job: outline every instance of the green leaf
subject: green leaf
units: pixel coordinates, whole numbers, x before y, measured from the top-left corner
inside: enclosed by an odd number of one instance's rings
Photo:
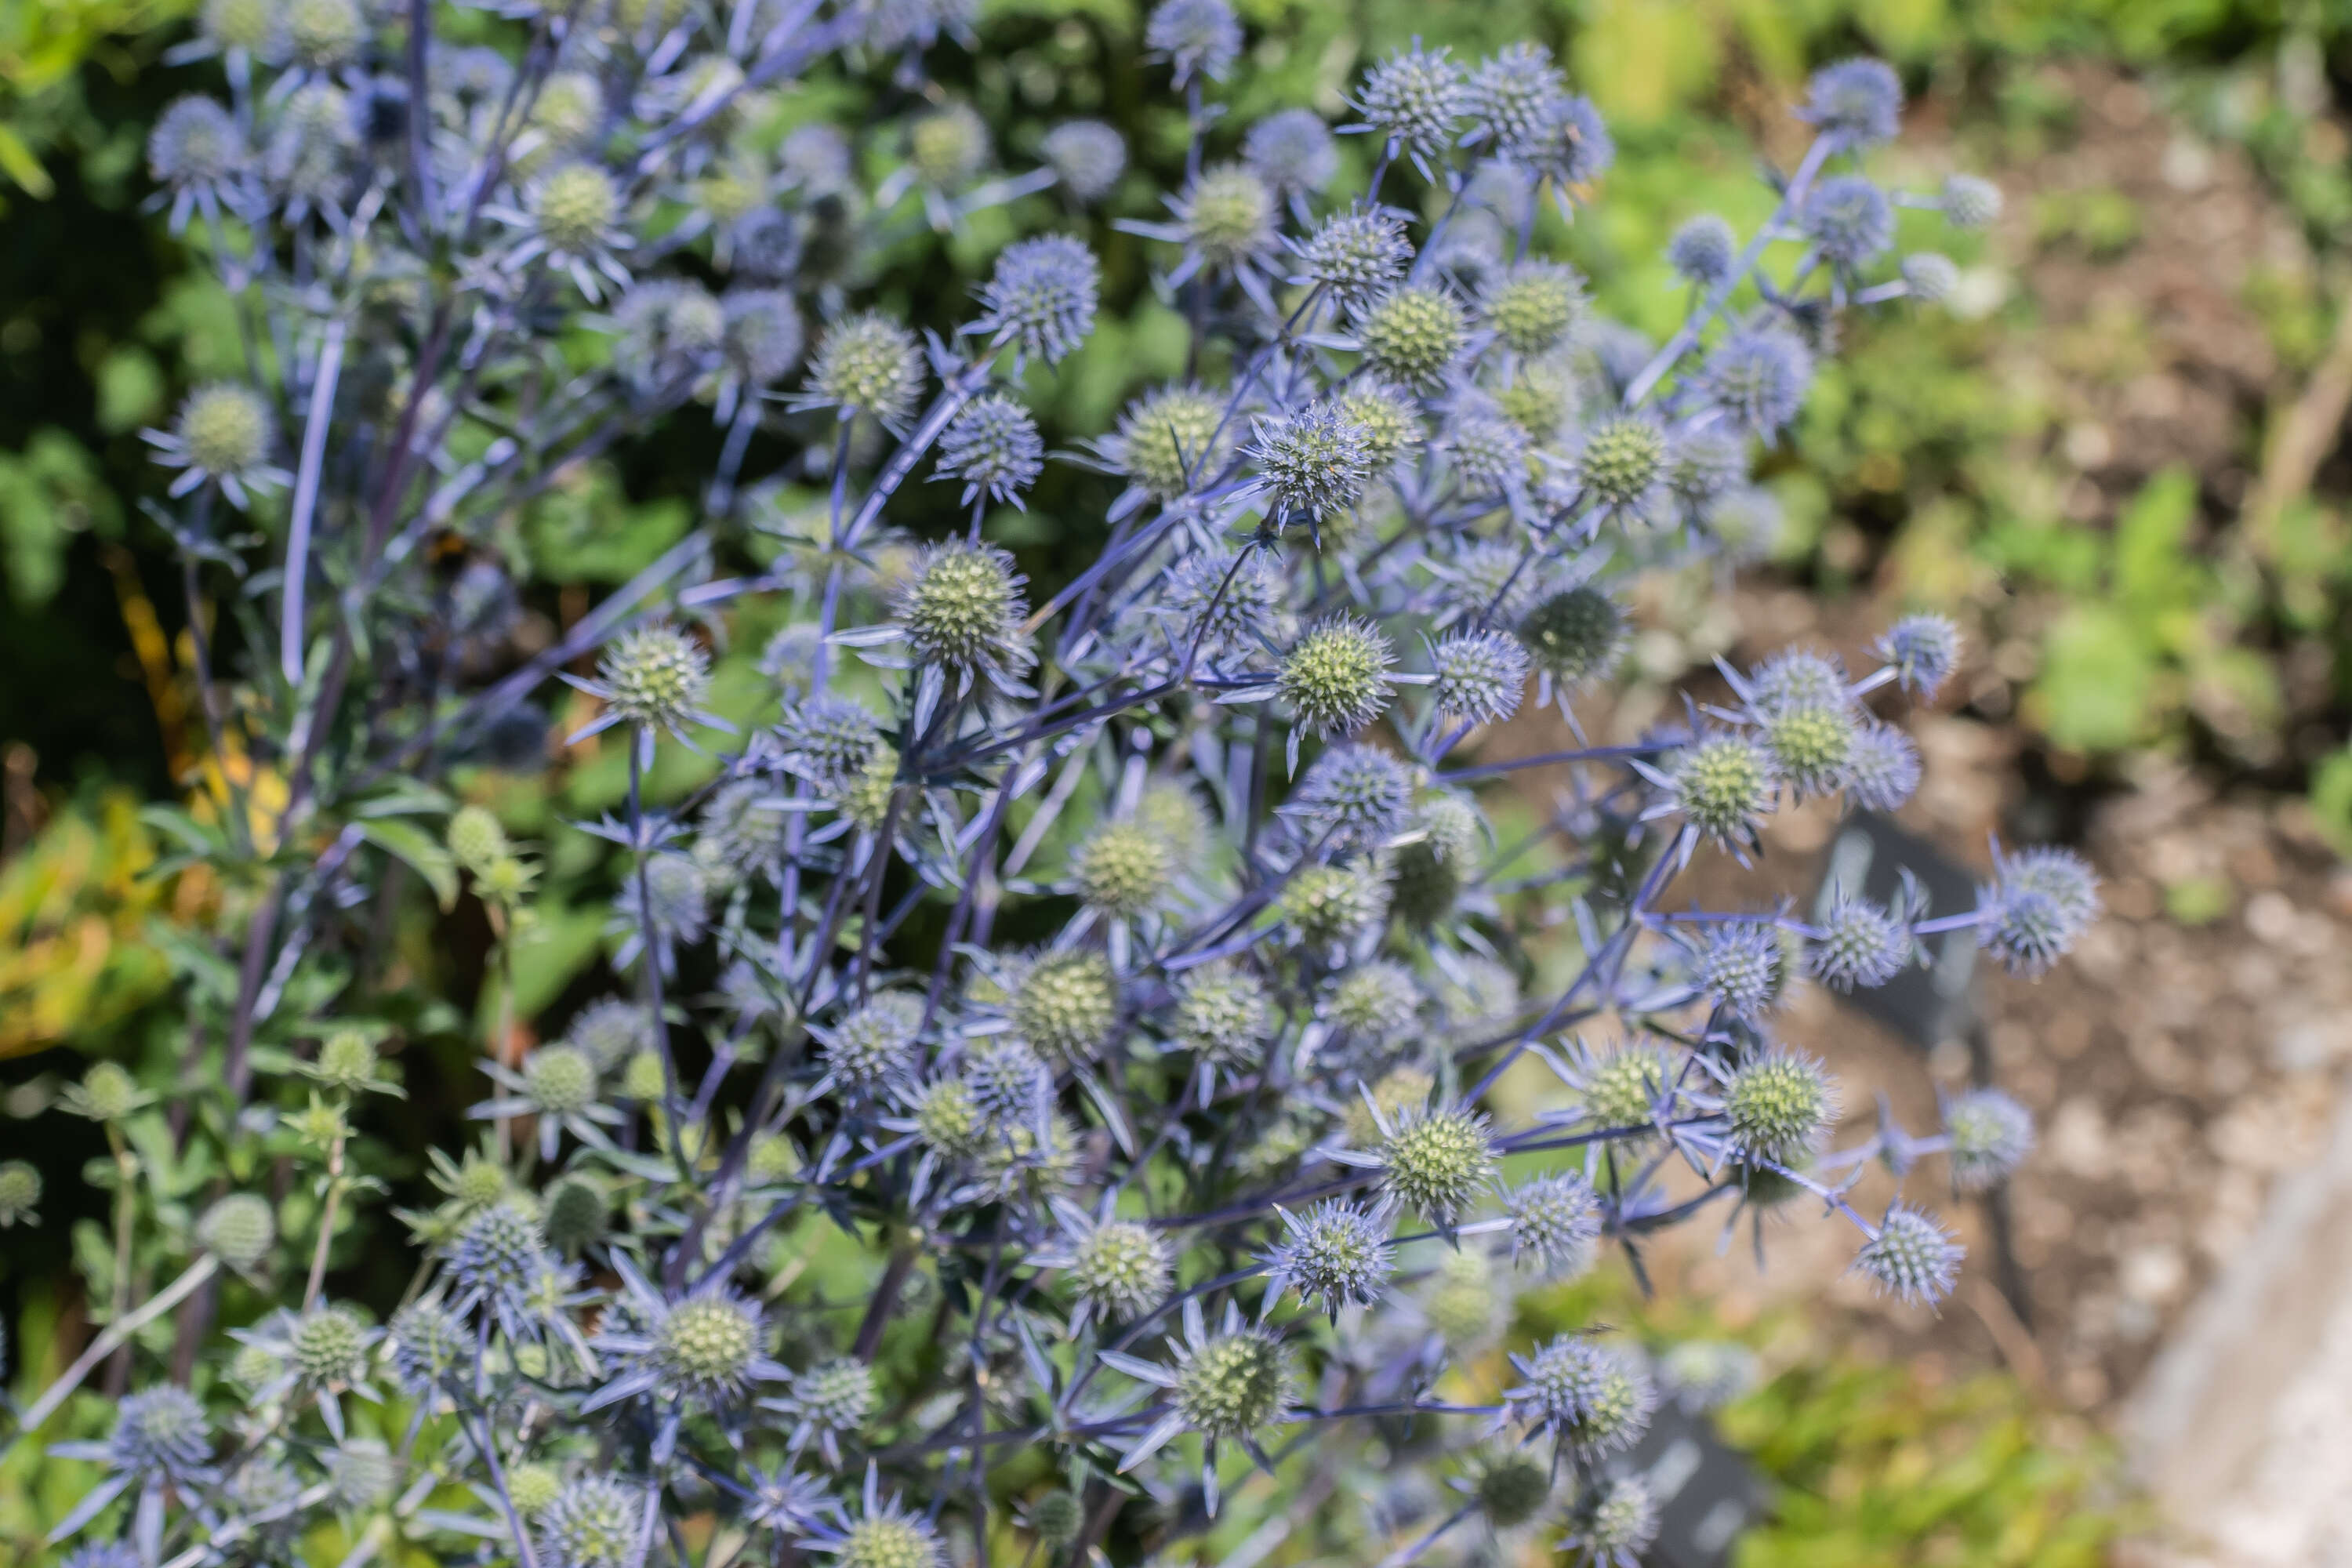
[[[442,910],[453,909],[458,894],[458,879],[455,861],[441,843],[406,821],[395,819],[382,819],[360,823],[362,837],[411,867],[431,888]]]
[[[2051,629],[2044,647],[2042,670],[2030,694],[2034,717],[2057,745],[2088,753],[2116,750],[2137,742],[2146,725],[2157,674],[2154,652],[2142,638],[2142,629],[2109,605],[2088,603],[2075,605]]]
[[[2118,516],[2115,537],[2115,584],[2118,595],[2136,617],[2151,616],[2168,607],[2200,597],[2207,576],[2203,568],[2183,545],[2196,519],[2198,487],[2195,473],[2184,467],[2172,467],[2150,479]]]
[[[226,837],[218,828],[200,822],[180,807],[160,802],[142,806],[138,815],[142,823],[179,842],[194,854],[205,857],[226,854],[228,848]]]
[[[0,124],[0,173],[5,173],[29,195],[39,200],[47,200],[54,193],[54,183],[39,161],[22,139],[7,125]]]
[[[158,919],[148,921],[145,939],[163,953],[174,973],[188,979],[200,996],[226,1009],[234,1005],[241,985],[236,966],[205,941],[199,932],[174,921]]]
[[[443,816],[455,809],[455,801],[445,792],[411,781],[402,781],[367,797],[353,807],[353,815],[362,820],[420,815]]]
[[[2311,787],[2311,805],[2320,829],[2339,854],[2352,858],[2352,744],[2324,759],[2314,772]]]

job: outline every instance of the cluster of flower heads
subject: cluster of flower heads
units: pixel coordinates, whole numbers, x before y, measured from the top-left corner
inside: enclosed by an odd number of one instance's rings
[[[1048,453],[1024,390],[1088,339],[1102,288],[1086,216],[1003,247],[959,333],[928,341],[871,303],[864,240],[1058,191],[1075,216],[1118,187],[1127,152],[1106,125],[1061,125],[1029,174],[999,174],[986,123],[937,96],[871,149],[821,123],[760,149],[734,136],[758,95],[825,63],[910,78],[926,48],[971,38],[964,8],[935,0],[516,7],[521,55],[404,37],[411,11],[346,0],[211,0],[197,48],[224,55],[234,101],[175,104],[154,132],[150,162],[173,221],[207,223],[233,283],[293,289],[271,231],[363,310],[294,319],[282,398],[236,382],[199,389],[157,447],[181,472],[189,549],[220,554],[204,510],[291,487],[292,536],[381,584],[429,528],[465,531],[605,427],[703,399],[729,431],[707,551],[723,544],[753,426],[798,432],[827,505],[781,519],[766,571],[633,584],[540,663],[425,733],[466,738],[561,662],[632,764],[628,816],[589,826],[623,852],[611,931],[629,989],[486,1061],[480,1148],[433,1158],[438,1205],[401,1215],[423,1255],[415,1289],[382,1323],[322,1287],[356,1108],[391,1087],[378,1030],[296,1041],[310,1108],[288,1124],[322,1160],[315,1246],[257,1193],[213,1196],[143,1323],[228,1275],[279,1290],[191,1393],[161,1382],[123,1401],[110,1436],[76,1448],[106,1476],[58,1535],[118,1531],[84,1566],[266,1561],[331,1521],[358,1552],[552,1568],[637,1568],[729,1552],[821,1553],[845,1568],[946,1568],[1013,1528],[1053,1560],[1133,1559],[1301,1442],[1362,1446],[1367,1420],[1412,1415],[1441,1437],[1384,1453],[1444,1479],[1464,1505],[1350,1515],[1329,1528],[1393,1564],[1454,1552],[1465,1519],[1630,1566],[1655,1531],[1659,1500],[1626,1460],[1663,1396],[1702,1405],[1738,1387],[1737,1358],[1693,1345],[1651,1358],[1622,1333],[1512,1342],[1512,1299],[1681,1218],[1812,1208],[1856,1228],[1856,1267],[1887,1294],[1933,1305],[1960,1266],[1953,1233],[1909,1197],[1859,1213],[1854,1184],[1941,1153],[1958,1193],[1999,1184],[2030,1152],[2030,1120],[1993,1089],[1953,1100],[1941,1131],[1833,1148],[1838,1086],[1770,1026],[1793,985],[1877,986],[1961,931],[2017,973],[2040,974],[2096,916],[2093,877],[2062,850],[2003,854],[1973,909],[1838,893],[1817,925],[1779,910],[1675,912],[1673,888],[1696,853],[1745,855],[1775,809],[1823,796],[1891,811],[1921,776],[1888,700],[1933,698],[1962,655],[1944,620],[1898,621],[1863,675],[1807,651],[1727,672],[1732,695],[1617,746],[1585,744],[1577,706],[1626,649],[1635,575],[1769,543],[1774,509],[1750,465],[1790,424],[1846,308],[1940,297],[1952,264],[1894,250],[1897,205],[1988,223],[1998,193],[1958,175],[1929,196],[1882,191],[1862,159],[1896,132],[1899,84],[1874,61],[1828,67],[1800,110],[1818,134],[1759,230],[1696,217],[1667,254],[1692,293],[1687,324],[1663,344],[1598,315],[1578,269],[1533,247],[1546,202],[1572,211],[1602,192],[1614,149],[1597,110],[1533,45],[1473,61],[1414,46],[1367,70],[1339,126],[1301,109],[1228,128],[1211,100],[1245,41],[1224,0],[1165,0],[1144,32],[1191,114],[1190,173],[1139,234],[1218,374],[1146,388],[1073,460],[1115,479],[1103,548],[1041,599],[985,525],[1039,480]],[[1547,872],[1507,882],[1479,790],[1538,763],[1569,773]],[[739,597],[764,607],[772,708],[732,735],[712,714],[711,632]],[[452,816],[446,849],[504,931],[526,917],[537,869],[484,809]],[[356,426],[389,445],[378,511],[317,508],[327,434]],[[610,342],[610,364],[511,408],[509,362],[574,326]],[[1579,744],[1508,763],[1463,758],[1531,702],[1559,713]],[[718,776],[679,805],[645,805],[636,773],[664,744],[717,751]],[[916,542],[885,517],[911,479],[953,485],[970,527]],[[1513,1121],[1492,1089],[1522,1059],[1555,1072],[1570,1107]],[[1531,993],[1528,915],[1546,909],[1577,956],[1571,983]],[[314,563],[289,554],[289,685],[344,679],[306,661],[299,594]],[[68,1106],[117,1128],[143,1109],[131,1085],[94,1074]],[[362,838],[355,826],[299,895],[320,910]],[[40,1189],[0,1166],[0,1224],[28,1215]],[[808,1267],[828,1236],[867,1247],[861,1274]],[[1023,1494],[992,1503],[997,1465],[1020,1454]]]

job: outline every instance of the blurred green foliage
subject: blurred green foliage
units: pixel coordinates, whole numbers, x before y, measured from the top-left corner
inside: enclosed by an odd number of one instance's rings
[[[1918,1568],[2095,1568],[2127,1521],[2105,1495],[2112,1481],[2110,1458],[2076,1429],[2066,1427],[2006,1373],[1983,1373],[1957,1382],[1940,1383],[1913,1366],[1832,1359],[1792,1366],[1721,1414],[1719,1426],[1778,1486],[1773,1518],[1741,1540],[1738,1568],[1870,1568],[1897,1563]]]
[[[89,110],[77,88],[84,69],[94,68],[119,78],[135,71],[157,32],[194,12],[194,0],[38,0],[0,8],[0,175],[35,200],[49,198],[57,188],[44,161],[69,139],[87,135]]]

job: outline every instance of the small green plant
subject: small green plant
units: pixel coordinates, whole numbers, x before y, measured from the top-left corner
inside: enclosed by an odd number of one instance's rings
[[[1735,1561],[1738,1568],[1873,1568],[1895,1563],[1924,1568],[2098,1568],[2132,1518],[2117,1502],[2113,1455],[2079,1426],[2056,1417],[2011,1375],[1995,1372],[1942,1384],[1908,1366],[1832,1359],[1785,1371],[1719,1413],[1725,1437],[1746,1451],[1774,1485],[1769,1515],[1743,1536]]]

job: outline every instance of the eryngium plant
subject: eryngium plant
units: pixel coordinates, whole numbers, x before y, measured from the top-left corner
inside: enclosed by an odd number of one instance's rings
[[[1819,796],[1898,806],[1920,766],[1884,701],[1934,694],[1958,652],[1948,623],[1901,620],[1865,674],[1803,651],[1730,673],[1731,696],[1624,743],[1464,760],[1532,700],[1566,721],[1615,669],[1639,574],[1752,549],[1770,515],[1749,463],[1794,417],[1844,310],[1916,297],[1949,265],[1892,254],[1898,205],[1981,223],[1988,195],[1890,196],[1860,161],[1896,127],[1897,82],[1873,61],[1823,70],[1801,112],[1819,132],[1752,235],[1711,219],[1675,238],[1691,312],[1662,345],[1594,315],[1578,271],[1531,248],[1543,203],[1580,208],[1610,168],[1608,132],[1537,47],[1469,62],[1415,47],[1370,68],[1337,130],[1300,109],[1228,127],[1212,100],[1244,38],[1223,0],[1167,0],[1146,33],[1191,119],[1185,180],[1141,235],[1192,331],[1192,374],[1143,394],[1080,454],[1047,452],[1024,391],[1089,335],[1100,285],[1086,209],[1120,182],[1126,150],[1098,123],[1054,130],[1034,172],[997,173],[987,125],[950,99],[875,130],[806,126],[770,151],[740,137],[763,93],[814,71],[919,83],[926,51],[971,41],[961,8],[932,0],[511,7],[504,49],[434,38],[432,5],[226,0],[203,13],[228,100],[188,100],[154,129],[157,194],[256,323],[245,375],[196,390],[158,447],[192,591],[227,591],[255,659],[204,674],[220,776],[282,781],[180,831],[230,889],[219,958],[191,962],[187,1060],[166,1097],[105,1065],[65,1098],[116,1151],[119,1264],[90,1293],[104,1332],[18,1423],[30,1436],[110,1354],[135,1369],[110,1437],[75,1446],[105,1477],[55,1532],[90,1564],[400,1560],[594,1568],[826,1556],[848,1568],[1153,1552],[1260,1468],[1333,1548],[1408,1563],[1469,1521],[1630,1564],[1654,1530],[1654,1500],[1623,1465],[1658,1396],[1639,1348],[1600,1331],[1493,1352],[1521,1285],[1571,1277],[1676,1221],[1812,1204],[1855,1227],[1856,1266],[1889,1294],[1933,1304],[1960,1263],[1952,1233],[1911,1198],[1866,1215],[1845,1197],[1865,1168],[1946,1152],[1958,1190],[1999,1183],[2031,1145],[2023,1113],[1990,1090],[1952,1102],[1947,1131],[1832,1147],[1837,1086],[1769,1027],[1791,984],[1879,985],[1950,931],[2037,974],[2095,917],[2093,878],[2063,852],[2004,854],[1973,909],[1841,896],[1820,928],[1777,910],[1682,910],[1675,884],[1696,855],[1744,857],[1774,810]],[[353,961],[409,868],[448,899],[467,879],[501,945],[530,922],[537,866],[480,805],[457,808],[434,782],[562,669],[629,762],[626,813],[587,825],[626,865],[610,930],[625,986],[519,1056],[501,1016],[479,1089],[480,1147],[432,1152],[438,1205],[407,1212],[416,1283],[384,1321],[329,1291],[331,1242],[383,1189],[352,1162],[399,1042]],[[724,429],[702,529],[494,683],[471,650],[515,601],[498,522],[579,459],[698,401]],[[960,331],[922,340],[889,312],[888,243],[1058,192],[1065,226],[1004,245]],[[1036,594],[987,528],[1055,461],[1122,481],[1097,552]],[[1480,797],[1532,765],[1568,770],[1555,868],[1506,882]],[[792,439],[824,502],[734,575],[752,434]],[[711,647],[752,601],[770,616],[771,708],[746,731],[713,719]],[[955,485],[969,523],[922,541],[894,531],[893,507],[922,479]],[[660,809],[639,781],[663,747],[717,753],[708,785]],[[1572,1109],[1517,1119],[1491,1092],[1525,1058],[1559,1075]],[[1574,977],[1532,994],[1523,912],[1548,900]],[[856,1294],[801,1255],[824,1226],[869,1249]],[[1318,1504],[1344,1476],[1387,1500],[1370,1514]],[[10,1220],[39,1198],[11,1174]]]

